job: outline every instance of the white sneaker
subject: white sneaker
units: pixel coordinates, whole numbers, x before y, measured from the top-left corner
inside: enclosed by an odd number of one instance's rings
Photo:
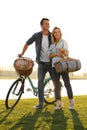
[[[74,109],[74,100],[72,99],[70,100],[69,101],[69,109]]]
[[[60,101],[57,101],[56,104],[55,110],[59,110],[63,108],[64,107],[64,103]]]

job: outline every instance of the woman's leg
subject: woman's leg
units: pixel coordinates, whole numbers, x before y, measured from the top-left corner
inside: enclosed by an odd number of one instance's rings
[[[64,82],[64,84],[66,88],[69,101],[69,109],[74,109],[74,105],[73,94],[72,87],[70,83],[69,74],[70,73],[62,73],[62,77]]]
[[[64,82],[64,86],[66,87],[68,98],[71,99],[73,98],[73,93],[72,88],[70,83],[69,74],[67,73],[63,73],[61,74]]]
[[[51,70],[49,72],[53,82],[54,86],[55,98],[56,100],[60,100],[61,98],[61,88],[59,80],[60,78],[60,74],[56,73],[54,66],[52,69],[51,67]]]
[[[56,73],[55,68],[52,68],[52,72],[50,74],[54,84],[55,90],[54,88],[56,102],[56,106],[55,109],[58,110],[63,109],[61,108],[65,105],[64,104],[61,100],[61,89],[60,78],[60,74],[58,73]]]

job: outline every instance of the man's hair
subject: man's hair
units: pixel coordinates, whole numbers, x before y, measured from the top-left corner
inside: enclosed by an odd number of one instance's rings
[[[45,20],[49,21],[49,19],[47,18],[42,18],[40,22],[40,25],[43,25],[43,21]]]

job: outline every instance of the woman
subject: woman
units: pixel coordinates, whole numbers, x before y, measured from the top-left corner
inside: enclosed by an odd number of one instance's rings
[[[66,41],[62,39],[62,34],[60,28],[56,27],[55,26],[52,32],[52,44],[49,49],[49,55],[52,60],[52,64],[53,72],[56,77],[58,77],[56,83],[57,84],[55,90],[55,95],[56,93],[55,97],[57,95],[56,99],[57,99],[55,110],[56,109],[58,110],[62,108],[64,104],[62,103],[61,98],[61,89],[59,84],[60,78],[61,75],[63,80],[64,81],[64,85],[66,89],[69,101],[69,109],[74,109],[74,105],[73,94],[72,88],[70,83],[69,74],[70,73],[65,72],[67,73],[63,72],[65,73],[57,73],[55,69],[54,63],[58,62],[59,61],[63,58],[67,58],[68,56],[69,51],[68,50],[68,46]]]

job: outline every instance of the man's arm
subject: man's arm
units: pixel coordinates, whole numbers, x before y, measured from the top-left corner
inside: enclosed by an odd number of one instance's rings
[[[21,54],[18,54],[19,57],[22,57],[27,49],[29,45],[25,44],[24,46]]]

